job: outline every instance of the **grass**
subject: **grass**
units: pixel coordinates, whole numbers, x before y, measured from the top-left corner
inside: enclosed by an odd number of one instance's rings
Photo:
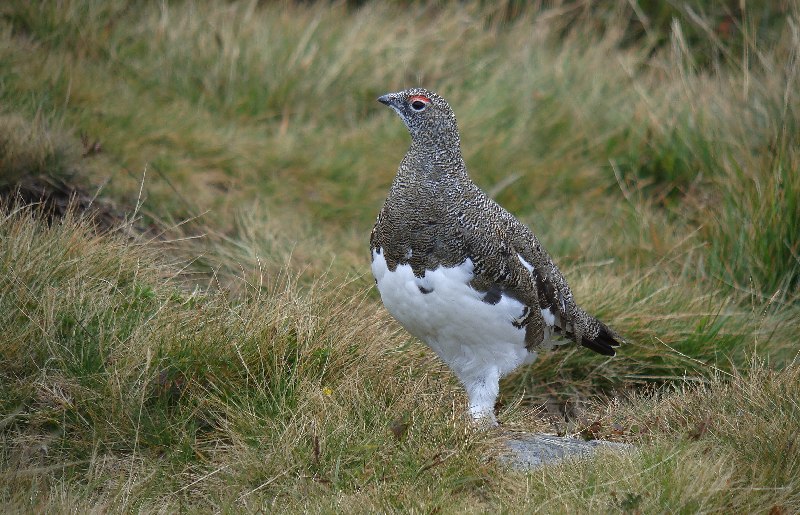
[[[701,4],[561,3],[545,8],[523,8],[516,4],[312,5],[207,2],[157,5],[76,0],[59,4],[7,1],[0,10],[0,191],[23,184],[70,184],[80,193],[73,210],[57,214],[7,198],[0,209],[0,502],[5,511],[456,511],[791,512],[800,510],[796,440],[800,319],[800,206],[798,61],[800,12],[764,2],[703,11]],[[510,430],[552,430],[629,441],[637,451],[551,466],[529,474],[508,472],[491,456],[498,436],[474,432],[463,416],[465,400],[451,373],[383,311],[367,270],[366,237],[409,138],[400,122],[373,100],[380,94],[420,83],[448,97],[459,118],[465,157],[475,181],[532,227],[564,269],[579,301],[631,341],[613,361],[570,348],[549,354],[504,381],[500,418]],[[97,205],[103,215],[93,220],[75,211]]]

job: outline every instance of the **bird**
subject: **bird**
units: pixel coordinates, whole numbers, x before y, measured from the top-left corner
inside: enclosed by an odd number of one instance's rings
[[[411,334],[426,343],[457,377],[467,393],[471,421],[482,426],[498,426],[495,411],[500,379],[524,364],[533,363],[540,352],[572,341],[604,356],[613,356],[623,340],[614,330],[582,309],[576,302],[564,276],[533,232],[471,181],[462,154],[459,131],[453,110],[444,98],[424,88],[413,88],[380,96],[377,100],[394,110],[405,123],[412,141],[403,158],[370,235],[371,268],[384,308]]]

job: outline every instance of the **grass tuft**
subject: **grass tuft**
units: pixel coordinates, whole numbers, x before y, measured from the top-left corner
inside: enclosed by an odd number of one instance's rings
[[[800,512],[796,445],[800,279],[800,186],[797,88],[800,14],[795,6],[770,3],[557,2],[529,7],[516,2],[394,5],[376,2],[272,4],[246,1],[154,4],[121,1],[67,0],[56,5],[11,0],[0,7],[0,196],[0,237],[0,508],[4,511],[297,511]],[[475,433],[464,418],[465,399],[455,379],[427,348],[407,335],[382,308],[368,271],[367,235],[409,139],[402,123],[373,100],[379,95],[413,85],[429,86],[447,97],[459,118],[465,159],[477,183],[534,229],[568,277],[579,303],[623,334],[629,343],[610,361],[570,347],[548,354],[504,381],[499,417],[506,431],[550,431],[634,443],[635,451],[561,463],[527,474],[508,471],[492,457],[503,435]]]

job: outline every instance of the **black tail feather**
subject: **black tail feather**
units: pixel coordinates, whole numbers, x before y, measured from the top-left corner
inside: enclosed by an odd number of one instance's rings
[[[621,338],[613,333],[609,328],[602,324],[599,334],[594,339],[588,340],[586,336],[582,336],[581,345],[595,352],[608,356],[615,356],[616,353],[614,348],[620,346],[621,342],[620,343]]]

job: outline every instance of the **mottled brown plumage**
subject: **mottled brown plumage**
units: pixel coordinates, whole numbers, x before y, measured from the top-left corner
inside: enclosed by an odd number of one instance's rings
[[[508,323],[525,330],[524,344],[531,352],[546,340],[545,329],[570,339],[604,355],[615,355],[614,348],[619,345],[618,336],[600,321],[586,313],[574,302],[572,293],[563,275],[532,232],[507,211],[490,198],[470,180],[462,157],[458,129],[453,111],[443,98],[421,87],[380,97],[380,101],[395,109],[406,124],[412,137],[412,143],[402,162],[371,234],[370,245],[374,256],[381,255],[390,273],[402,265],[410,265],[415,277],[420,278],[439,267],[456,267],[471,259],[473,266],[470,286],[479,292],[484,303],[495,304],[507,295],[524,305],[523,313]],[[543,310],[549,310],[553,317],[547,325]],[[421,284],[418,289],[424,294],[429,293]]]
[[[574,302],[572,293],[564,277],[532,231],[478,188],[468,176],[461,152],[456,120],[452,110],[443,98],[420,87],[396,94],[399,105],[416,95],[428,97],[432,102],[424,118],[410,123],[412,144],[402,161],[389,193],[372,232],[370,244],[372,249],[383,249],[390,271],[401,263],[409,263],[417,276],[438,266],[453,267],[470,257],[475,265],[472,287],[490,295],[511,295],[532,309],[521,323],[526,329],[526,343],[533,348],[543,339],[543,324],[540,308],[551,308],[556,318],[556,327],[568,337],[600,353],[614,356],[617,336],[605,325],[585,312]],[[521,255],[533,268],[530,272],[516,256]],[[410,117],[422,117],[422,113],[417,113],[406,107]]]

